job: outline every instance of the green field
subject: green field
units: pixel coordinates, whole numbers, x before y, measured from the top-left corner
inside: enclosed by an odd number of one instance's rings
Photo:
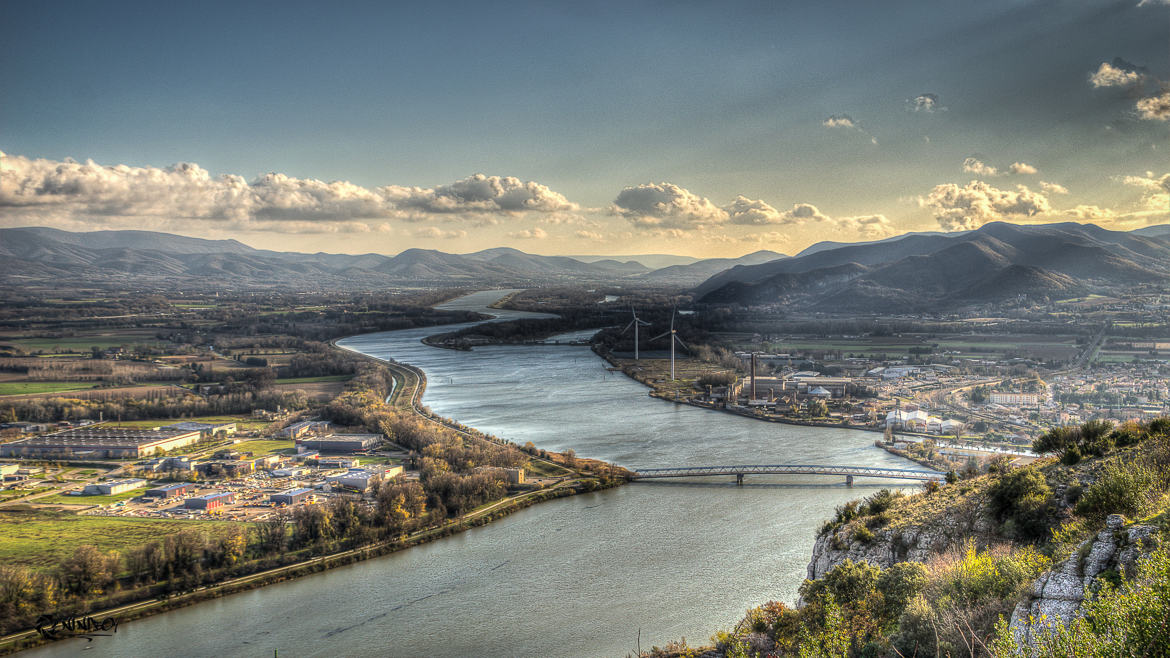
[[[182,422],[196,422],[209,424],[235,422],[239,431],[249,431],[263,429],[269,421],[253,420],[251,416],[236,415],[238,416],[216,416],[128,421],[108,424],[112,427],[147,429]]]
[[[7,395],[22,395],[92,389],[97,386],[92,382],[27,381],[29,382],[0,382],[0,396]]]
[[[133,490],[111,495],[77,495],[57,494],[36,499],[34,502],[38,504],[63,504],[86,505],[103,505],[131,499],[143,495],[146,490],[146,486]]]
[[[308,383],[331,382],[345,381],[353,377],[352,375],[335,375],[331,376],[306,377],[296,378],[280,378],[273,380],[277,384],[303,384]]]
[[[0,344],[14,345],[27,352],[40,352],[53,353],[72,352],[83,353],[90,352],[93,347],[104,349],[139,343],[150,344],[160,344],[153,330],[132,329],[123,331],[95,332],[87,335],[60,337],[50,337],[22,336],[16,335],[0,336]]]
[[[229,522],[201,521],[197,522],[165,519],[132,519],[116,517],[80,516],[70,513],[0,511],[0,564],[15,565],[45,569],[53,568],[64,558],[72,554],[76,547],[83,544],[91,544],[103,551],[115,550],[124,551],[157,540],[186,528],[196,528],[216,534],[236,524]]]
[[[270,453],[287,451],[287,455],[295,452],[295,442],[291,440],[253,440],[243,442],[229,446],[228,449],[235,450],[241,452],[250,452],[255,456],[259,456]]]
[[[4,502],[25,496],[44,492],[50,490],[52,487],[38,487],[40,488],[28,489],[15,489],[0,491],[0,502]]]
[[[528,475],[539,477],[557,477],[574,475],[572,471],[564,467],[548,462],[533,460],[529,460],[523,467]]]

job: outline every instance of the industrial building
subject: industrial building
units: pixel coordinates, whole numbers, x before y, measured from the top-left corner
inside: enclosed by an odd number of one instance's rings
[[[308,488],[297,488],[270,495],[269,500],[274,504],[292,506],[306,501],[313,494],[313,490]]]
[[[221,508],[226,505],[234,503],[236,494],[232,492],[216,492],[188,499],[184,503],[184,507],[188,509],[201,509],[209,511]]]
[[[193,431],[197,431],[206,436],[213,436],[221,433],[228,436],[234,435],[237,430],[237,424],[234,422],[220,423],[203,423],[191,421],[185,421],[161,427],[160,430]]]
[[[193,485],[189,483],[176,483],[159,487],[155,487],[147,490],[144,494],[145,497],[166,499],[183,496],[189,493],[193,490]]]
[[[89,484],[84,488],[83,493],[87,495],[113,495],[136,489],[145,485],[146,481],[143,479],[136,478],[132,479],[116,480]]]
[[[369,488],[374,479],[380,477],[388,480],[402,473],[404,468],[400,465],[381,468],[351,469],[345,473],[326,477],[327,482],[336,487],[346,488],[364,492]]]
[[[350,453],[369,449],[381,443],[384,437],[380,434],[334,434],[318,437],[308,437],[296,439],[296,443],[299,448],[335,453]]]
[[[0,456],[57,459],[84,458],[139,458],[155,454],[159,450],[166,451],[184,447],[198,441],[202,437],[199,431],[126,429],[122,428],[76,428],[41,436],[0,444]]]

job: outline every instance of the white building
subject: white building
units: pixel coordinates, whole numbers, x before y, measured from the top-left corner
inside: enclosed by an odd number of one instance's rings
[[[133,479],[117,480],[92,484],[88,484],[83,491],[84,494],[91,495],[113,495],[136,489],[146,485],[146,479]]]
[[[999,404],[1009,406],[1022,406],[1033,407],[1038,406],[1040,399],[1039,393],[1017,393],[991,392],[989,401],[993,404]]]

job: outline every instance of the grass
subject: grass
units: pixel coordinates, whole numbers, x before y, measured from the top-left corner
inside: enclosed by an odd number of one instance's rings
[[[573,475],[572,471],[564,467],[547,462],[535,460],[530,460],[524,466],[525,471],[532,476],[541,477],[557,477]]]
[[[0,395],[22,395],[93,389],[97,386],[92,382],[27,381],[25,382],[0,382]]]
[[[71,555],[77,546],[91,544],[103,551],[118,550],[123,552],[187,528],[199,528],[218,535],[235,524],[231,522],[195,522],[183,520],[122,518],[118,517],[80,516],[70,513],[23,511],[0,511],[0,564],[17,565],[40,569],[52,569],[63,559]]]
[[[295,451],[295,442],[291,440],[250,440],[229,446],[227,449],[235,450],[241,452],[250,452],[257,456],[272,453],[292,450]]]
[[[235,416],[209,416],[185,418],[163,419],[132,421],[126,421],[110,424],[111,427],[117,427],[147,429],[182,422],[196,422],[213,424],[235,422],[239,431],[249,431],[262,429],[268,425],[269,421],[253,420],[251,416],[237,415]]]
[[[110,495],[77,495],[57,494],[37,499],[33,502],[40,504],[64,504],[87,505],[103,505],[128,500],[143,495],[146,490],[146,486],[137,489]]]
[[[334,375],[330,376],[307,377],[293,378],[279,378],[273,381],[277,384],[297,384],[327,382],[336,382],[345,381],[352,378],[352,375]]]
[[[32,489],[16,489],[0,491],[0,502],[4,502],[25,496],[40,493],[42,493],[51,489],[51,487],[40,487]]]

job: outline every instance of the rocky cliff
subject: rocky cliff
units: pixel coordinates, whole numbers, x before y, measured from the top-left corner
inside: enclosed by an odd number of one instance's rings
[[[1028,593],[1028,598],[1016,605],[1011,618],[1010,627],[1020,645],[1033,644],[1033,638],[1045,628],[1061,623],[1067,625],[1078,615],[1083,601],[1094,593],[1104,580],[1114,580],[1120,574],[1132,575],[1139,557],[1157,547],[1157,527],[1145,525],[1125,526],[1124,518],[1119,515],[1109,515],[1105,529],[1094,538],[1083,543],[1077,552],[1035,580]]]

